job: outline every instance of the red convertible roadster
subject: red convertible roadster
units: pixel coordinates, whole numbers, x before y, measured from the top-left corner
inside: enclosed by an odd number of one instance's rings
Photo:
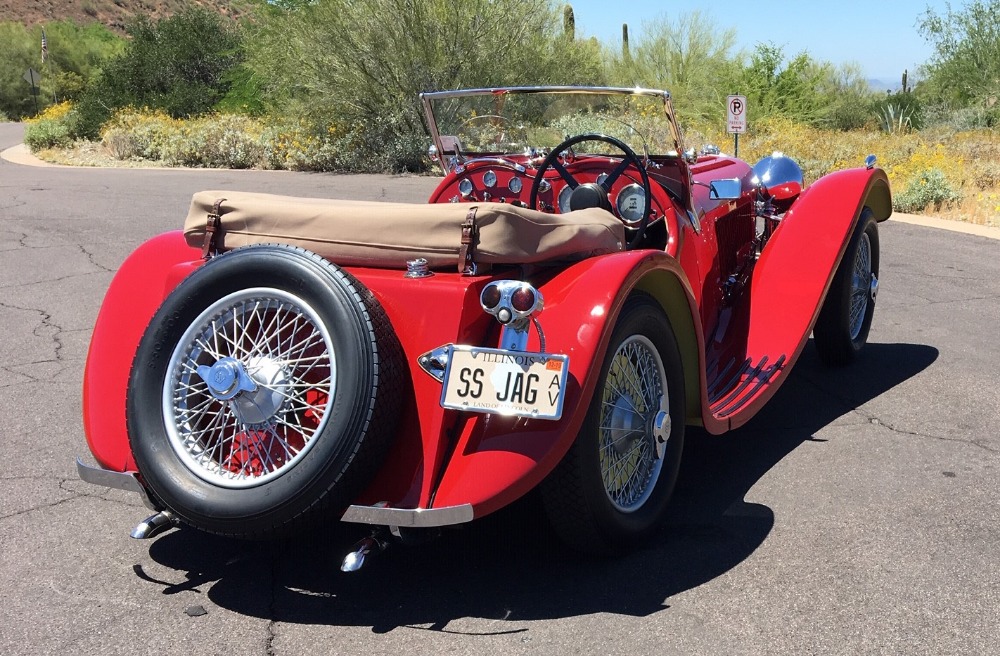
[[[426,205],[298,198],[230,191],[196,193],[183,229],[164,234],[139,247],[123,264],[111,284],[94,329],[84,380],[84,424],[97,467],[77,461],[83,480],[138,491],[155,513],[132,531],[140,539],[180,524],[227,536],[269,538],[334,518],[377,527],[345,558],[343,569],[352,570],[394,537],[474,520],[504,507],[536,487],[557,533],[572,547],[598,553],[626,547],[650,532],[664,513],[678,474],[687,425],[718,434],[748,422],[783,384],[811,334],[822,360],[835,366],[853,360],[867,340],[878,288],[878,224],[892,213],[888,180],[870,156],[860,167],[831,173],[805,188],[800,167],[778,152],[752,166],[713,148],[686,151],[668,92],[643,89],[550,87],[482,89],[422,94],[435,157],[446,174]]]

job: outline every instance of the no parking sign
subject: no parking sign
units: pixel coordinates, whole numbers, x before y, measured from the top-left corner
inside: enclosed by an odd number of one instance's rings
[[[727,132],[731,134],[740,134],[746,132],[747,120],[747,109],[746,97],[741,95],[731,95],[727,97]]]

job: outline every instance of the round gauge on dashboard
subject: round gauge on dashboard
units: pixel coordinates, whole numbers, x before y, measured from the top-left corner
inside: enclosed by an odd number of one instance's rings
[[[486,188],[493,188],[497,182],[497,178],[496,174],[493,170],[489,170],[484,173],[483,178],[483,183]]]
[[[471,194],[473,190],[473,185],[472,181],[468,178],[463,178],[459,183],[458,189],[463,196],[467,196]]]
[[[602,184],[607,180],[609,174],[601,172],[597,177],[596,180],[597,184],[601,185]]]
[[[517,194],[521,192],[522,188],[522,181],[519,177],[515,176],[509,180],[508,185],[509,190],[513,193]]]
[[[567,213],[571,211],[570,200],[572,195],[573,189],[567,185],[559,192],[558,198],[558,202],[560,213]]]
[[[625,187],[618,193],[616,204],[619,215],[626,224],[631,227],[637,225],[641,222],[646,205],[645,193],[641,185],[633,183]]]

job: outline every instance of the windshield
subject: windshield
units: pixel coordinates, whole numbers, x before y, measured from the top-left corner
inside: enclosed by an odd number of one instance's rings
[[[421,94],[434,142],[445,166],[449,156],[462,158],[500,154],[531,155],[546,153],[569,137],[587,133],[596,133],[618,138],[640,155],[675,155],[682,150],[668,94],[662,91],[637,89],[559,87],[533,88],[482,89]],[[583,146],[592,154],[621,154],[614,147],[602,142],[586,142]]]

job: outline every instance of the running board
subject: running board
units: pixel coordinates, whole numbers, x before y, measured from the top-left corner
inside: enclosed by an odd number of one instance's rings
[[[738,412],[748,402],[756,396],[760,390],[770,384],[776,375],[783,367],[787,359],[785,354],[781,354],[774,363],[768,366],[768,356],[763,356],[755,363],[748,357],[737,370],[734,366],[735,360],[730,361],[709,386],[708,391],[709,401],[712,413],[719,420],[725,419]]]

